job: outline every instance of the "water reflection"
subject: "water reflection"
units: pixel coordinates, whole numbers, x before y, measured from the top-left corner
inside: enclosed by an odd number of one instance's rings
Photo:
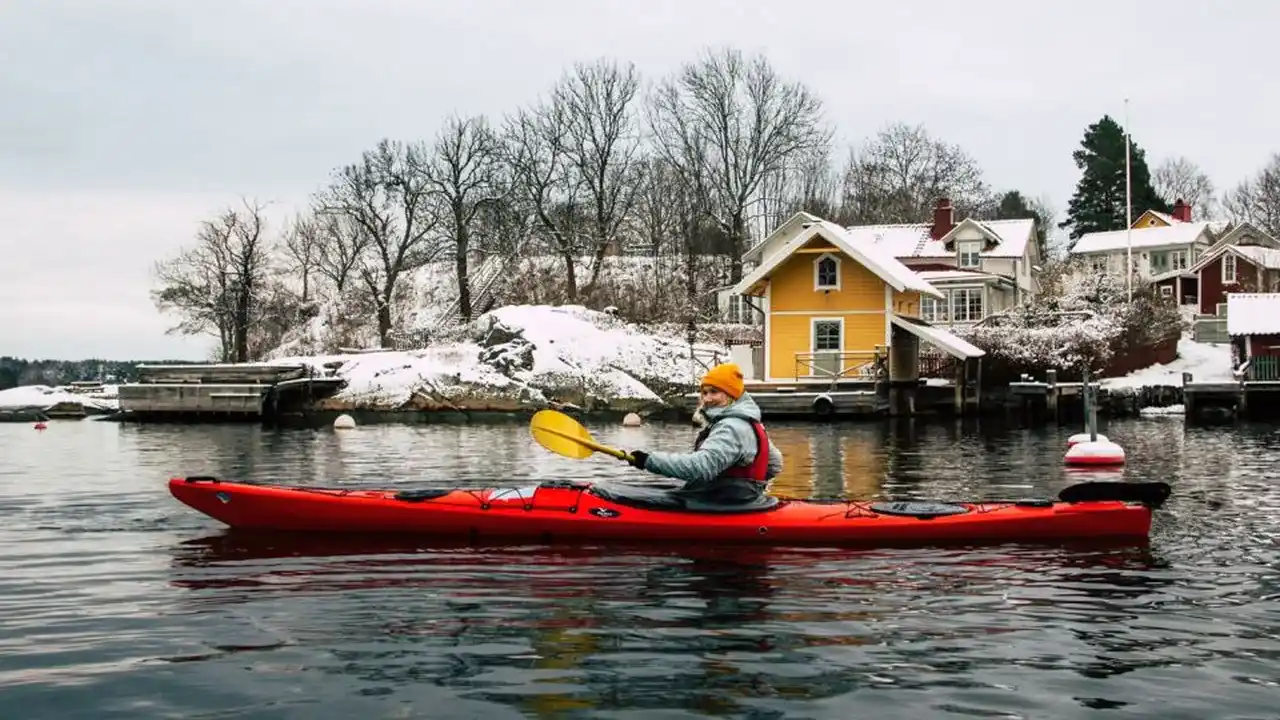
[[[46,433],[0,426],[0,680],[9,703],[24,707],[24,717],[135,716],[547,716],[682,712],[764,717],[935,716],[950,714],[1076,718],[1083,708],[1121,708],[1136,716],[1157,716],[1176,706],[1184,717],[1270,716],[1280,675],[1280,493],[1273,478],[1280,437],[1274,427],[1188,428],[1165,420],[1113,423],[1102,430],[1126,448],[1130,461],[1107,478],[1168,481],[1175,487],[1146,547],[1064,546],[848,550],[658,546],[475,546],[406,539],[236,535],[172,500],[162,484],[173,473],[322,484],[448,486],[572,477],[641,481],[645,475],[603,457],[577,462],[549,455],[533,443],[525,426],[370,426],[351,431],[54,423]],[[779,494],[949,498],[1051,496],[1068,484],[1093,477],[1062,468],[1065,440],[1079,427],[1018,428],[990,421],[928,420],[807,426],[776,423],[771,429],[787,456],[787,469],[774,485]],[[594,426],[591,431],[606,443],[629,448],[687,448],[694,432],[686,426]]]
[[[874,655],[887,646],[898,646],[913,664],[880,674],[909,682],[922,667],[938,673],[938,647],[945,647],[947,673],[985,666],[983,654],[962,643],[990,643],[996,634],[1027,632],[1036,622],[1061,623],[1063,607],[1075,608],[1084,623],[1134,619],[1132,613],[1113,609],[1116,600],[1139,601],[1169,581],[1142,579],[1159,564],[1147,549],[1095,543],[1060,547],[927,551],[872,551],[731,547],[472,545],[401,538],[340,539],[301,535],[224,532],[173,547],[170,583],[188,593],[178,603],[203,613],[247,606],[246,613],[271,617],[278,635],[307,638],[342,659],[341,671],[371,683],[398,685],[427,681],[475,690],[469,696],[511,703],[536,714],[607,706],[660,709],[676,706],[708,713],[744,712],[759,698],[819,699],[853,691],[859,683],[834,661],[836,649]],[[296,620],[281,611],[282,607],[313,608]],[[912,645],[934,645],[933,655],[916,657]],[[317,615],[334,627],[316,637]],[[1077,636],[1086,646],[1098,643],[1088,632]]]

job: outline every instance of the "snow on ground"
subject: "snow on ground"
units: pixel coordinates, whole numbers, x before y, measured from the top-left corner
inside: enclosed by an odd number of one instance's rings
[[[1101,387],[1115,389],[1161,386],[1182,387],[1182,373],[1191,372],[1195,382],[1233,382],[1230,345],[1226,344],[1198,343],[1184,335],[1177,347],[1178,357],[1170,363],[1154,365],[1117,378],[1106,378],[1101,381]]]
[[[1157,407],[1153,406],[1144,407],[1139,410],[1140,415],[1144,417],[1152,417],[1178,415],[1185,415],[1185,407],[1182,403],[1173,405]]]
[[[27,385],[0,391],[0,410],[11,410],[31,408],[46,410],[63,403],[79,404],[89,408],[100,410],[115,410],[118,406],[116,398],[115,386],[106,386],[103,393],[73,393],[61,388],[42,385]]]
[[[418,391],[449,400],[498,395],[508,397],[522,396],[537,401],[572,392],[607,400],[623,399],[659,402],[662,384],[693,385],[705,369],[690,359],[690,345],[676,337],[650,333],[608,314],[576,306],[504,306],[477,318],[468,329],[471,340],[433,345],[422,350],[279,357],[270,361],[277,364],[306,363],[320,370],[338,363],[336,375],[347,380],[347,385],[334,399],[361,407],[392,408],[404,405]],[[493,327],[516,337],[487,347],[481,345]],[[722,346],[694,345],[699,355],[727,354]]]

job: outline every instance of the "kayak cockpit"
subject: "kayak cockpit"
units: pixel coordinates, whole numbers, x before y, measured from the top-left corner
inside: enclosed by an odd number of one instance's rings
[[[660,511],[714,514],[729,514],[771,511],[777,509],[782,502],[776,497],[765,494],[747,502],[723,503],[713,503],[685,496],[668,489],[642,486],[603,483],[591,485],[590,494],[609,502],[633,508]]]

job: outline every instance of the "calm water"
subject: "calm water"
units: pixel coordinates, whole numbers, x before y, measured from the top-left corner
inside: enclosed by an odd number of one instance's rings
[[[0,425],[0,714],[17,718],[261,717],[266,718],[740,717],[748,718],[1107,717],[1274,718],[1280,693],[1280,484],[1280,432],[1269,427],[1197,429],[1166,419],[1120,423],[1106,429],[1129,453],[1128,478],[1169,480],[1176,493],[1157,518],[1150,548],[1071,549],[1005,546],[963,550],[738,550],[613,547],[398,547],[244,539],[171,500],[163,483],[171,473],[316,483],[451,485],[561,476],[636,477],[636,471],[605,458],[572,461],[550,456],[531,442],[525,427],[364,427],[352,432],[126,426],[97,422],[55,422],[42,434],[23,424]],[[779,483],[784,494],[970,498],[1051,494],[1077,479],[1060,468],[1065,438],[1076,428],[1027,430],[945,424],[776,427],[788,467]],[[598,438],[629,449],[687,445],[693,433],[685,426],[595,429]]]

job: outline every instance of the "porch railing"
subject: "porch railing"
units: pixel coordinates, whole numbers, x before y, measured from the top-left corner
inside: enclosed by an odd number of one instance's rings
[[[1280,357],[1256,355],[1250,358],[1246,368],[1245,379],[1250,381],[1271,382],[1280,382]]]
[[[815,379],[828,380],[833,383],[840,382],[873,382],[878,380],[887,360],[887,350],[870,351],[821,351],[795,353],[794,379]]]

